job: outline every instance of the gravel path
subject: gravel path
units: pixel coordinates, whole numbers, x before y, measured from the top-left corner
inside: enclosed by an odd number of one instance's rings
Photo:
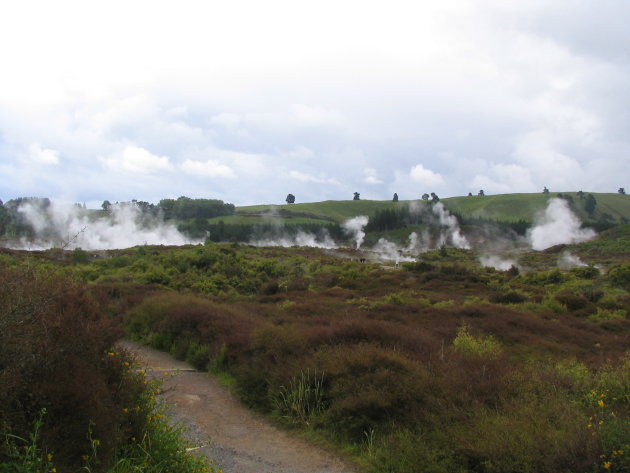
[[[244,407],[218,382],[204,373],[196,371],[188,364],[174,359],[170,355],[124,340],[120,345],[135,354],[138,360],[151,373],[164,379],[162,395],[168,406],[173,420],[184,426],[188,440],[198,447],[197,451],[211,459],[225,473],[355,473],[355,469],[338,457],[286,432],[277,429],[262,417]]]

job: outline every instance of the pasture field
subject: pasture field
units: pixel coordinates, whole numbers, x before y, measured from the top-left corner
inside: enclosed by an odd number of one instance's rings
[[[415,201],[401,200],[397,202],[360,200],[361,201],[342,200],[307,203],[301,203],[281,205],[261,205],[237,207],[235,215],[211,218],[208,223],[216,223],[223,220],[225,224],[267,224],[280,221],[289,226],[303,223],[341,223],[358,215],[374,216],[377,212],[390,209],[398,209],[411,203],[426,204],[420,200]],[[440,200],[450,212],[463,216],[499,222],[513,222],[521,220],[530,223],[534,221],[537,215],[544,210],[550,198],[555,197],[559,193],[539,194],[505,194],[467,197],[469,196],[445,198]],[[596,201],[595,210],[590,214],[584,209],[585,199],[589,193],[584,193],[582,198],[575,192],[561,192],[572,200],[572,210],[585,222],[590,223],[602,220],[618,223],[630,220],[630,196],[614,193],[591,193]]]

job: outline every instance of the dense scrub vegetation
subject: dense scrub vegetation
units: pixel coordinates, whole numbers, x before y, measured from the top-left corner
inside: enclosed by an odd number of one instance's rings
[[[87,471],[96,472],[161,471],[186,472],[211,470],[204,463],[187,455],[179,431],[168,425],[152,394],[158,388],[138,371],[127,353],[116,350],[115,343],[122,335],[120,323],[101,314],[95,301],[81,283],[69,279],[52,266],[32,264],[27,261],[14,262],[5,260],[0,263],[0,407],[0,472],[42,472]]]
[[[597,241],[522,256],[526,270],[499,271],[479,266],[475,251],[444,249],[424,254],[421,261],[400,267],[359,263],[360,252],[335,253],[302,248],[265,248],[220,244],[178,248],[143,247],[108,252],[97,258],[77,252],[5,253],[7,264],[23,265],[25,259],[88,285],[91,295],[111,320],[122,320],[128,336],[189,361],[196,367],[229,377],[243,402],[291,426],[309,430],[350,448],[370,472],[555,472],[630,471],[630,319],[630,253],[626,244],[628,226],[615,228]],[[556,266],[561,251],[569,249],[589,265],[561,271]]]

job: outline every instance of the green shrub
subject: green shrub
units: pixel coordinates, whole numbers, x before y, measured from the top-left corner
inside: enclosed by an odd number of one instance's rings
[[[613,285],[626,288],[630,288],[630,264],[622,264],[613,268],[609,271],[607,276],[609,280]]]
[[[435,440],[423,433],[405,429],[401,429],[393,433],[382,437],[378,436],[368,461],[369,471],[375,473],[465,473],[470,471],[456,455],[454,450],[445,442]]]
[[[623,320],[626,318],[627,314],[625,310],[610,310],[606,309],[598,308],[596,313],[589,316],[588,319],[593,322],[602,322],[618,320]]]
[[[491,301],[495,303],[508,304],[518,304],[527,301],[527,296],[521,293],[514,291],[510,291],[491,297]]]
[[[500,343],[491,335],[485,336],[475,336],[470,334],[468,326],[464,323],[458,330],[457,334],[452,343],[453,349],[457,352],[468,356],[485,359],[497,359],[502,353],[502,348]]]
[[[207,370],[209,363],[209,353],[210,351],[208,345],[202,345],[198,343],[193,341],[189,346],[186,355],[186,361],[190,363],[194,367],[198,370],[202,370],[203,371]]]
[[[590,266],[581,266],[574,268],[570,270],[575,276],[581,279],[596,279],[600,274],[599,269],[594,266],[588,265]]]

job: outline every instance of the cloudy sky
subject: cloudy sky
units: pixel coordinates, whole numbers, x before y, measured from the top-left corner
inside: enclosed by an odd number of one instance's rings
[[[415,199],[427,191],[445,197],[477,192],[496,193],[582,190],[613,193],[620,187],[630,188],[630,3],[626,0],[428,0],[424,1],[180,0],[37,1],[21,0],[0,5],[0,199],[35,195],[98,206],[103,201],[148,200],[182,196],[222,199],[237,204],[282,203],[288,193],[296,194],[297,202],[350,199],[356,190],[365,199],[390,199],[395,191],[403,199]]]

